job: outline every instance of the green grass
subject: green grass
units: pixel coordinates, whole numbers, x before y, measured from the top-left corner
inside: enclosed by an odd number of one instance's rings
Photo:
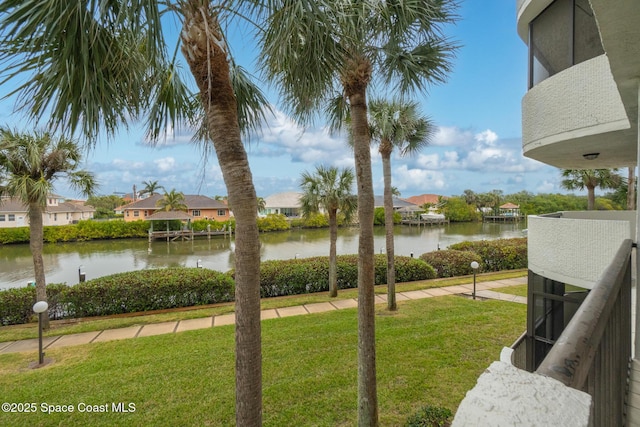
[[[170,310],[166,312],[149,314],[141,313],[117,316],[79,319],[75,321],[59,321],[51,322],[51,329],[45,332],[43,336],[54,336],[119,328],[131,326],[204,317],[231,313],[235,310],[233,302],[202,308],[196,307],[185,309]],[[262,309],[272,309],[335,300],[328,296],[327,292],[321,293],[262,299],[261,304]],[[399,292],[472,283],[469,276],[459,277],[402,283],[396,284],[396,291]],[[0,342],[37,338],[37,323],[6,326],[0,327]],[[527,273],[523,270],[484,274],[476,276],[478,282],[520,277]],[[338,299],[357,298],[357,289],[339,290]],[[384,285],[376,287],[375,294],[386,294],[388,288]]]
[[[229,326],[143,338],[92,344],[46,351],[55,362],[36,371],[26,368],[38,355],[30,353],[0,355],[0,392],[4,402],[35,402],[39,411],[41,403],[77,405],[83,403],[111,406],[112,402],[134,403],[135,413],[118,413],[26,414],[0,413],[0,425],[25,425],[106,426],[119,425],[158,426],[234,426],[234,328]],[[399,312],[390,315],[379,305],[376,320],[377,342],[377,383],[381,426],[401,426],[410,415],[425,405],[443,406],[455,411],[465,393],[474,386],[478,377],[491,362],[498,359],[501,348],[512,344],[525,328],[526,306],[499,301],[476,301],[454,296],[399,302]],[[263,414],[265,426],[354,426],[357,419],[357,310],[349,309],[311,315],[263,321]]]

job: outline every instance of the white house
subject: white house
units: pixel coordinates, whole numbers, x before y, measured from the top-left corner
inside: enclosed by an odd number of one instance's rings
[[[43,217],[43,226],[67,225],[75,223],[80,220],[92,219],[96,210],[91,206],[85,205],[76,201],[72,202],[68,202],[60,196],[54,195],[50,195],[47,200],[47,205]],[[0,198],[0,228],[24,227],[29,225],[29,219],[26,206],[19,200],[6,197]]]

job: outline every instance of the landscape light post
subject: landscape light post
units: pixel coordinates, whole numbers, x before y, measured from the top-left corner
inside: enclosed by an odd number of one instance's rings
[[[86,278],[86,275],[84,271],[83,270],[83,265],[80,265],[78,269],[79,281],[79,283],[85,282]]]
[[[39,351],[39,365],[44,365],[43,341],[42,337],[43,327],[43,314],[47,311],[48,307],[47,302],[43,301],[37,301],[33,306],[33,311],[38,314],[38,329]]]
[[[473,298],[475,301],[476,297],[476,273],[479,266],[478,262],[474,261],[470,263],[470,265],[473,270]]]

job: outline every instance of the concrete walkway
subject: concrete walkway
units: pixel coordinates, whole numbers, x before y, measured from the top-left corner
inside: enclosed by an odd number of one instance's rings
[[[43,337],[43,349],[52,349],[90,343],[150,336],[234,324],[235,320],[235,313],[209,317],[175,321],[90,332],[58,336]],[[357,299],[338,299],[333,301],[273,309],[263,310],[260,315],[262,320],[325,312],[330,311],[357,307]],[[493,290],[503,287],[527,284],[527,276],[517,278],[477,283],[476,288],[476,296],[485,299],[495,299],[526,304],[526,298],[497,292]],[[440,296],[457,294],[472,295],[473,289],[473,283],[455,286],[403,292],[397,292],[396,297],[397,301],[413,300]],[[0,354],[31,351],[38,351],[38,339],[29,339],[20,341],[0,342]],[[386,303],[387,299],[386,295],[376,295],[376,304]]]

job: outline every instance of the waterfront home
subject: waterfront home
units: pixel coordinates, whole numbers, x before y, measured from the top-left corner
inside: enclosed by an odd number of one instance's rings
[[[81,220],[92,219],[95,213],[95,209],[81,201],[66,201],[63,197],[53,194],[48,196],[45,210],[43,214],[43,226],[49,226],[66,225],[76,223]],[[16,198],[2,197],[0,200],[0,228],[5,228],[24,227],[29,225],[29,218],[26,205]]]
[[[526,331],[518,341],[485,370],[459,407],[452,426],[481,425],[640,426],[640,382],[637,357],[639,353],[637,303],[631,289],[638,276],[632,257],[636,255],[638,210],[621,212],[560,212],[550,215],[528,217],[528,315]],[[528,90],[522,101],[522,147],[525,156],[562,169],[636,168],[640,143],[638,130],[640,89],[640,8],[637,0],[515,0],[517,5],[517,33],[529,49]]]
[[[184,203],[187,207],[187,213],[193,220],[204,219],[209,219],[223,222],[231,219],[231,213],[229,208],[224,202],[200,195],[185,195]],[[138,200],[120,208],[123,213],[125,221],[148,220],[151,215],[161,210],[157,204],[163,197],[163,195],[155,194],[146,198]]]

